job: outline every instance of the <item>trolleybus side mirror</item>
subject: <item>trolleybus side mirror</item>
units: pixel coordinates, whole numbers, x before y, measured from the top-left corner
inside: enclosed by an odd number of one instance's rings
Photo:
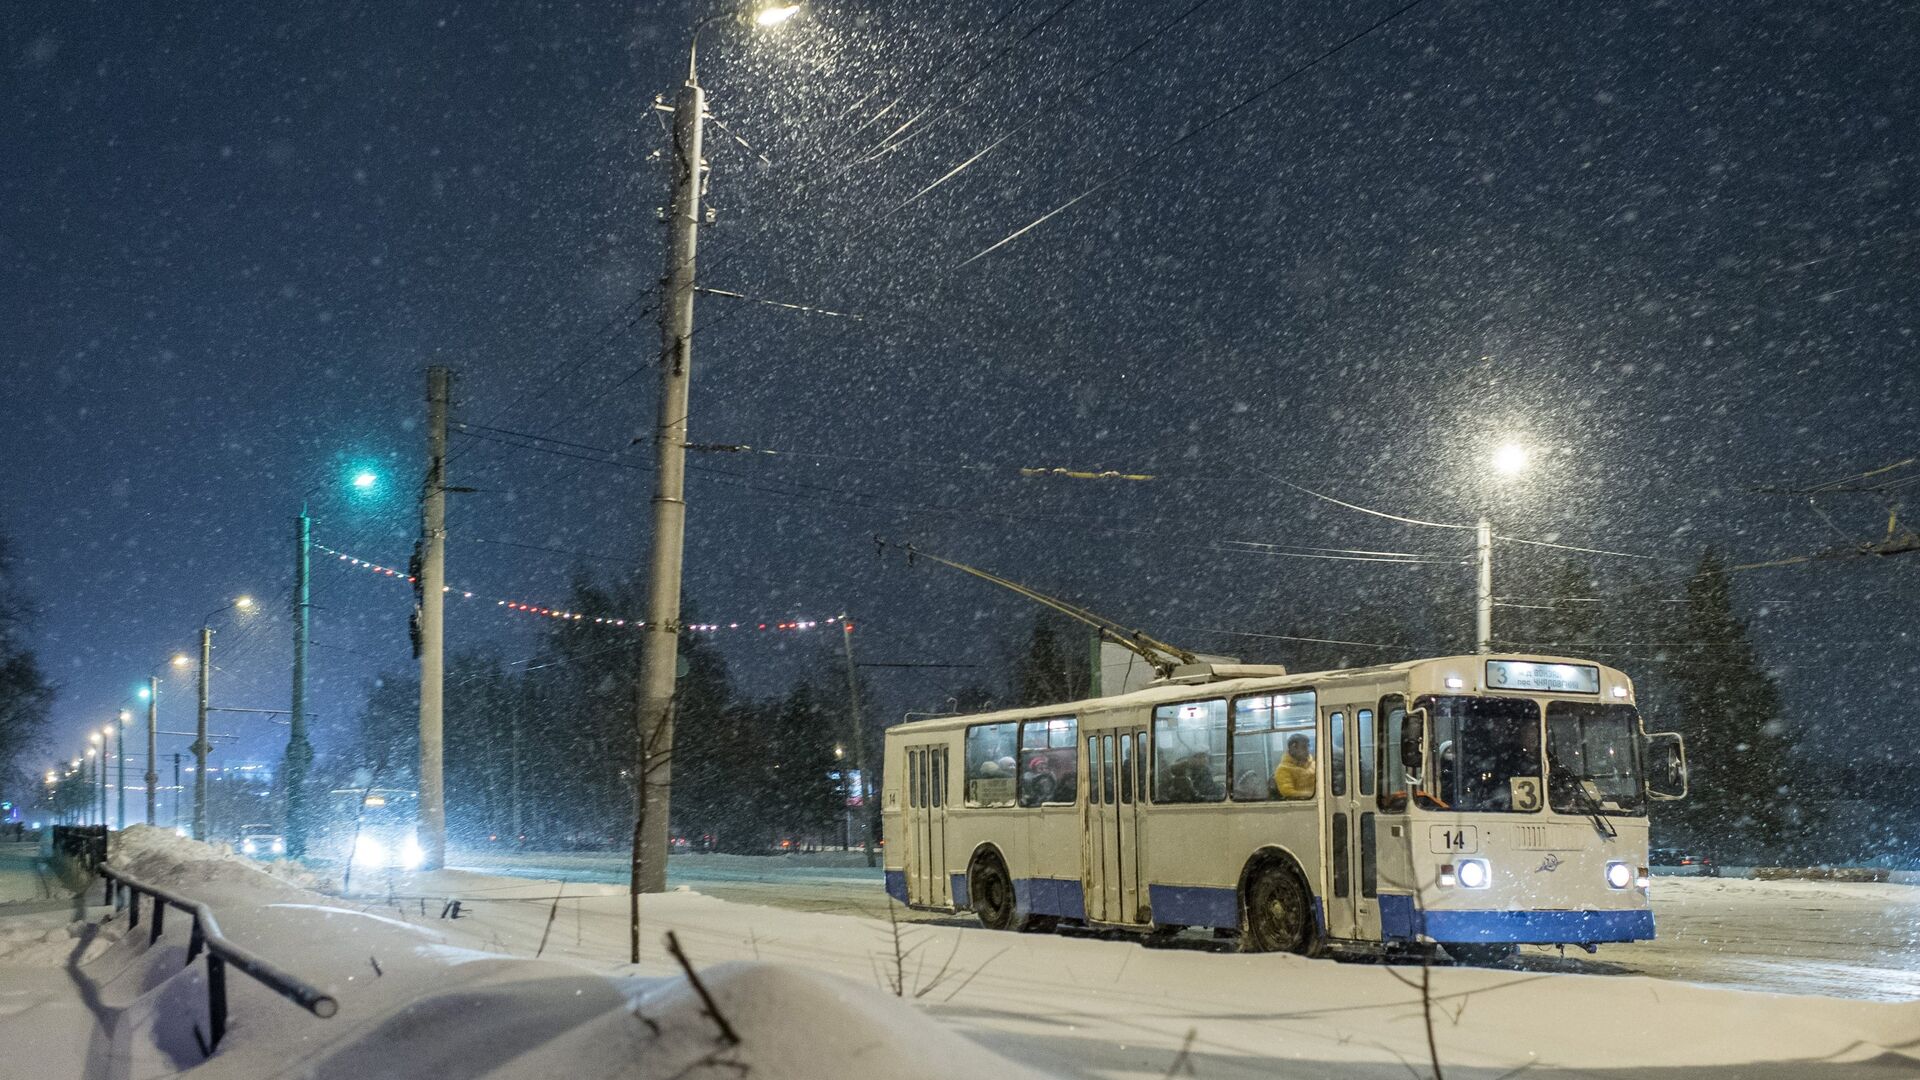
[[[1424,775],[1424,737],[1427,715],[1425,709],[1415,709],[1407,712],[1402,722],[1399,751],[1403,769]]]
[[[1679,733],[1655,733],[1646,735],[1646,785],[1648,797],[1653,800],[1668,801],[1684,799],[1688,792],[1688,778],[1684,742]]]

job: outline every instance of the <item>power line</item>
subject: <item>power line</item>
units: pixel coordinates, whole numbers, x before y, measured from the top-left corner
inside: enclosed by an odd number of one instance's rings
[[[1187,131],[1172,141],[1091,185],[1073,197],[953,267],[956,271],[987,256],[1118,181],[1136,172],[1261,100],[1276,90],[1318,66],[1391,23],[1427,0],[1409,0],[1407,2],[1363,29],[1347,37],[1303,64],[1265,85]]]

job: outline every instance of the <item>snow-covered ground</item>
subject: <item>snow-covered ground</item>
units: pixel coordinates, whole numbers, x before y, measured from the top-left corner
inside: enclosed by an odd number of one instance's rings
[[[1601,974],[1639,974],[1753,990],[1899,1001],[1920,999],[1920,886],[1659,876],[1653,890],[1659,938],[1651,943],[1604,946],[1596,956],[1531,947],[1519,964],[1525,970]],[[675,856],[670,862],[670,883],[730,901],[883,919],[888,915],[879,871],[867,869],[860,854],[833,852],[805,856],[755,857],[716,855]],[[455,852],[454,864],[484,873],[615,884],[626,880],[626,857],[610,854]],[[1199,941],[1183,940],[1180,945],[1206,947]]]
[[[228,936],[336,995],[340,1014],[318,1020],[230,970],[233,1027],[207,1066],[193,1027],[205,1030],[203,964],[183,966],[186,920],[172,917],[158,945],[125,931],[125,914],[66,927],[55,912],[22,917],[59,936],[0,948],[0,1077],[302,1077],[792,1077],[1219,1077],[1427,1075],[1430,1048],[1417,968],[1143,947],[1127,941],[995,933],[950,922],[907,922],[761,906],[682,890],[644,900],[641,966],[627,965],[627,899],[618,885],[540,882],[453,870],[363,881],[366,897],[329,898],[239,858],[161,833],[134,829],[118,848],[131,872],[212,903]],[[1920,1073],[1920,1005],[1752,993],[1634,976],[1437,967],[1430,970],[1433,1038],[1448,1077],[1673,1075],[1746,1077],[1887,1076]],[[661,941],[673,930],[742,1040],[727,1046]],[[752,886],[753,863],[714,861],[704,871]],[[1756,882],[1708,882],[1697,894],[1738,899]],[[815,881],[866,873],[859,865],[808,867]],[[462,918],[447,920],[427,897],[464,897]],[[1808,890],[1802,903],[1834,903]]]

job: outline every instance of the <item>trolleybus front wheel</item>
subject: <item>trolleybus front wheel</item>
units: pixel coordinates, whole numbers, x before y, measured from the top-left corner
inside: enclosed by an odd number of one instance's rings
[[[1315,955],[1318,950],[1318,931],[1313,914],[1310,895],[1298,876],[1284,865],[1270,864],[1254,871],[1246,885],[1243,910],[1243,926],[1240,936],[1241,950],[1248,952],[1290,952],[1302,955]]]

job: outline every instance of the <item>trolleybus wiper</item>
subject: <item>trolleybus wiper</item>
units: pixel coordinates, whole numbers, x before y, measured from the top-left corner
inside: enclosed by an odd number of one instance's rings
[[[922,557],[1001,586],[1094,628],[1102,637],[1140,656],[1162,677],[1170,675],[1175,664],[1200,664],[1200,660],[1194,653],[1155,639],[1140,631],[987,571],[939,556],[909,544],[896,544],[875,535],[875,545],[882,550],[891,547],[904,551],[910,564],[915,557]]]

